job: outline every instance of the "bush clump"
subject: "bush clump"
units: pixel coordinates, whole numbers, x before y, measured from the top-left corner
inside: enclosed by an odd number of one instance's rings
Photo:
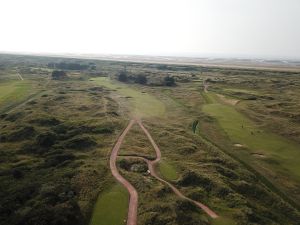
[[[163,82],[165,86],[175,86],[175,81],[174,77],[172,77],[168,76],[164,78],[164,82]]]
[[[180,200],[176,201],[175,211],[176,213],[176,222],[181,225],[206,225],[210,224],[205,220],[201,218],[194,218],[192,215],[193,212],[197,212],[198,210],[198,208],[192,203],[186,200]]]
[[[210,178],[200,175],[192,171],[185,173],[184,176],[179,180],[178,184],[185,187],[188,186],[199,186],[203,187],[206,191],[210,191],[212,189],[213,185],[213,183]]]
[[[50,132],[45,132],[47,133],[43,133],[37,136],[36,141],[37,145],[41,147],[45,147],[48,148],[54,145],[57,139],[56,135],[55,134]]]
[[[142,84],[144,85],[147,84],[147,77],[144,75],[140,75],[142,74],[138,75],[135,79],[135,83]]]
[[[54,70],[52,73],[52,79],[55,80],[59,80],[66,79],[67,77],[67,75],[65,71],[59,70]]]
[[[46,167],[53,167],[59,165],[63,163],[64,163],[65,165],[66,161],[70,161],[76,158],[75,157],[73,154],[69,153],[64,153],[60,154],[52,155],[46,158],[44,165]]]
[[[35,119],[30,121],[34,123],[35,123],[41,126],[55,126],[61,123],[60,122],[60,121],[54,117],[44,117],[42,118]]]
[[[118,80],[122,82],[127,82],[128,78],[127,73],[126,71],[121,71],[118,76]]]
[[[13,169],[12,172],[12,176],[16,179],[20,179],[24,177],[24,176],[23,172],[19,169]]]
[[[33,137],[35,135],[35,131],[34,127],[30,126],[26,126],[21,128],[3,137],[5,141],[6,138],[6,141],[20,141]]]
[[[89,136],[78,136],[80,137],[75,137],[71,139],[66,142],[66,146],[67,148],[80,149],[84,149],[95,146],[97,143]]]
[[[19,119],[23,117],[24,117],[24,113],[22,112],[18,112],[16,113],[8,114],[4,114],[3,119],[4,117],[6,121],[14,122]]]

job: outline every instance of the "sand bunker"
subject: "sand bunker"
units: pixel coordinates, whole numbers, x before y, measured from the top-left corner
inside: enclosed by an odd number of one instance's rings
[[[259,158],[266,158],[266,156],[264,154],[260,153],[252,153],[253,156]]]
[[[224,103],[232,105],[235,105],[240,101],[236,99],[232,99],[226,98],[224,95],[218,94],[217,95]]]
[[[241,147],[245,147],[241,144],[237,144],[239,143],[233,145],[236,147],[240,147],[239,148]]]

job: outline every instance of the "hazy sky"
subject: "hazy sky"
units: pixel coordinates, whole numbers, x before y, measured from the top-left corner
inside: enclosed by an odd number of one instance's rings
[[[267,57],[276,58],[295,58],[300,59],[300,0],[0,0],[0,51],[70,53],[97,53],[130,54],[172,55],[199,56],[208,55],[221,56]]]

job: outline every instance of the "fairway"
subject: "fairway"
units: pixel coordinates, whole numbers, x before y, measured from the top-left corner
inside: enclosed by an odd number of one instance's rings
[[[260,129],[255,123],[237,111],[234,107],[219,103],[213,93],[207,93],[209,99],[214,101],[214,103],[203,105],[203,111],[211,116],[215,117],[222,128],[233,142],[243,145],[253,153],[257,153],[262,154],[264,157],[271,158],[279,163],[272,165],[273,169],[291,176],[300,181],[300,167],[298,159],[300,158],[299,146],[296,144],[270,132]]]
[[[214,220],[212,220],[212,225],[233,225],[237,224],[230,218],[224,217],[220,217]]]
[[[95,82],[98,84],[108,88],[116,90],[118,94],[128,98],[129,101],[132,105],[132,110],[130,110],[134,116],[144,117],[157,116],[163,116],[165,112],[165,107],[163,103],[159,100],[153,96],[147,93],[143,93],[126,84],[117,81],[113,81],[106,77],[101,77],[99,78],[90,79]]]
[[[165,161],[162,160],[159,164],[159,170],[163,177],[164,177],[169,180],[176,180],[178,178],[178,174],[176,172],[175,168],[170,164]]]
[[[121,225],[126,224],[127,213],[128,203],[128,194],[126,190],[120,185],[116,184],[107,191],[100,194],[95,205],[92,216],[91,220],[90,225]]]
[[[28,81],[12,81],[8,82],[0,83],[0,106],[1,108],[4,107],[11,105],[23,99],[30,93],[30,89],[31,85]]]

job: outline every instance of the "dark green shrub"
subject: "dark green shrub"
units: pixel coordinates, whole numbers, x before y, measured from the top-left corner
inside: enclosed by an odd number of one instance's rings
[[[7,141],[19,141],[27,139],[33,137],[35,135],[35,131],[34,127],[30,126],[26,126],[21,128],[11,133],[6,136]]]
[[[46,147],[46,148],[50,147],[55,144],[57,138],[55,134],[48,132],[46,133],[44,133],[37,136],[36,141],[37,145],[42,147]]]
[[[216,166],[216,170],[222,175],[231,179],[234,180],[238,179],[238,175],[232,170],[224,167],[222,166]]]
[[[66,147],[76,149],[84,149],[92,147],[96,145],[97,144],[91,137],[87,136],[82,136],[78,137],[75,137],[67,141],[66,146]]]
[[[175,79],[172,77],[168,76],[164,78],[164,85],[167,86],[175,86]]]
[[[55,126],[59,124],[60,122],[59,120],[54,117],[42,117],[44,118],[40,118],[32,120],[30,121],[32,122],[42,126]]]
[[[203,188],[197,187],[198,188],[194,188],[192,192],[188,195],[188,197],[194,200],[205,203],[207,201],[208,195],[208,194]]]
[[[53,167],[61,164],[67,162],[65,161],[70,161],[76,158],[75,157],[73,154],[69,153],[64,153],[62,154],[52,155],[46,158],[44,165],[44,167]]]
[[[22,112],[18,112],[16,113],[8,114],[4,114],[3,119],[4,117],[6,121],[15,122],[16,120],[21,118],[24,117],[24,113]]]
[[[205,225],[209,224],[208,221],[205,221],[199,218],[200,217],[194,218],[192,215],[193,212],[198,212],[198,208],[192,203],[188,201],[184,200],[180,200],[176,201],[175,211],[176,213],[176,222],[181,225]]]
[[[24,177],[24,176],[23,172],[19,169],[13,169],[12,172],[12,176],[16,179],[20,179]]]
[[[118,80],[122,82],[126,82],[128,79],[127,72],[125,71],[121,71],[118,76]]]
[[[131,166],[131,163],[129,161],[125,159],[121,159],[118,163],[118,166],[123,169],[129,171]]]
[[[52,79],[55,80],[59,80],[66,79],[67,77],[66,72],[64,71],[58,70],[54,70],[52,73]]]
[[[144,75],[138,75],[135,79],[135,83],[141,84],[145,85],[143,84],[147,84],[147,77]]]
[[[184,175],[178,183],[182,186],[199,186],[203,187],[206,191],[210,191],[212,189],[213,185],[213,183],[210,178],[206,177],[202,175],[200,175],[192,171],[190,172],[188,172],[185,174]]]
[[[159,189],[156,193],[156,196],[160,198],[163,197],[164,197],[169,194],[173,192],[171,188],[167,186],[163,186],[163,187]]]
[[[168,225],[170,221],[170,219],[166,218],[162,218],[161,214],[159,213],[150,213],[152,214],[149,219],[148,217],[145,222],[145,225]]]
[[[92,133],[99,134],[110,134],[114,132],[114,128],[112,127],[107,127],[97,126],[92,128]]]

